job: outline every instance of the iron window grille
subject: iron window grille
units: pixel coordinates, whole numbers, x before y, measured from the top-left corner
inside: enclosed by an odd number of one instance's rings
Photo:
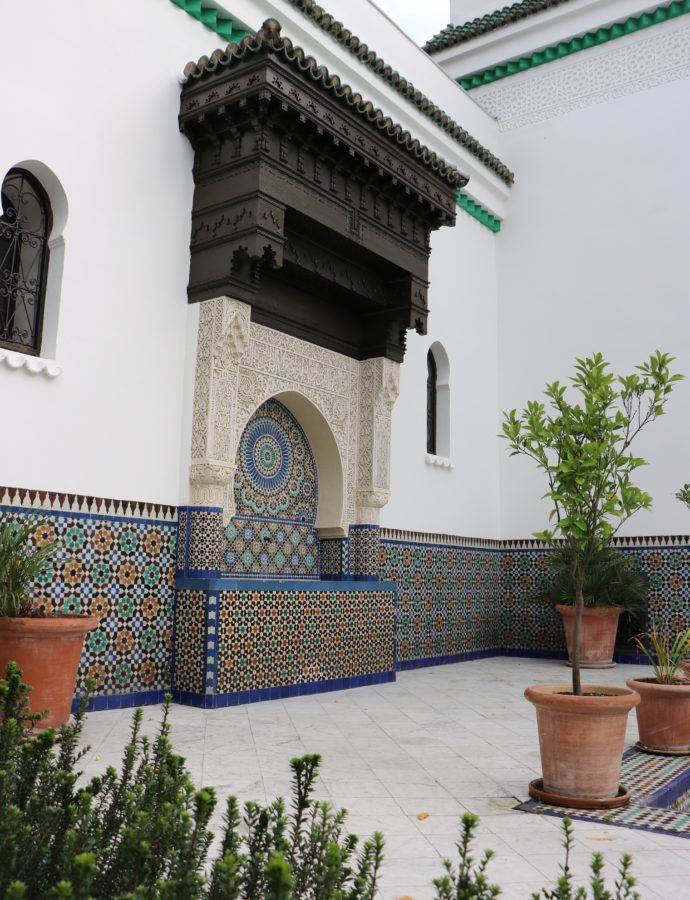
[[[6,175],[1,188],[2,215],[0,219],[0,346],[28,354],[38,355],[40,351],[48,260],[48,239],[52,226],[52,213],[48,196],[37,179],[25,170],[13,168]]]

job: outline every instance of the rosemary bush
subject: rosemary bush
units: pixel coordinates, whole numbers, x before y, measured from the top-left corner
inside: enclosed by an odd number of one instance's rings
[[[222,841],[214,862],[207,861],[212,836],[208,826],[217,799],[213,788],[194,789],[181,757],[174,754],[169,739],[168,702],[158,734],[151,742],[141,734],[142,711],[136,709],[120,772],[111,767],[83,787],[77,787],[79,762],[87,751],[79,749],[85,704],[70,725],[62,726],[57,742],[52,728],[31,736],[31,725],[40,715],[27,715],[28,686],[21,684],[21,671],[11,662],[0,685],[0,899],[127,900],[197,900],[375,900],[383,851],[383,838],[378,832],[356,853],[358,838],[345,830],[345,810],[333,810],[329,803],[311,800],[321,759],[315,754],[292,760],[293,796],[290,815],[280,797],[268,806],[246,802],[242,818],[236,797],[228,797]],[[490,883],[485,872],[493,851],[487,850],[477,865],[470,852],[478,818],[468,813],[462,817],[458,870],[445,860],[445,875],[434,881],[438,900],[488,900],[501,894],[500,886]],[[623,856],[614,895],[608,892],[601,876],[604,860],[596,853],[590,865],[592,900],[635,900],[629,857]],[[570,821],[564,818],[566,856],[556,887],[533,895],[533,900],[586,900],[585,888],[575,888],[568,861],[573,839]]]
[[[591,876],[589,883],[591,894],[582,886],[576,886],[569,861],[574,841],[572,822],[568,817],[563,817],[563,824],[565,857],[555,888],[544,888],[539,892],[532,893],[531,900],[587,900],[588,896],[595,900],[640,900],[638,892],[634,892],[635,880],[630,872],[632,860],[628,853],[622,856],[618,871],[618,878],[614,885],[615,894],[609,891],[602,876],[604,861],[602,853],[594,852],[590,865]],[[456,845],[459,852],[459,866],[456,872],[449,860],[443,861],[448,875],[434,881],[437,900],[489,900],[501,895],[500,885],[489,883],[485,870],[494,852],[486,849],[478,865],[470,854],[478,819],[476,815],[467,813],[462,816],[460,841]]]
[[[169,739],[168,702],[157,737],[152,742],[141,734],[142,710],[136,710],[120,773],[111,767],[80,789],[78,764],[86,751],[77,746],[84,719],[84,705],[71,725],[62,726],[58,743],[51,728],[29,739],[28,730],[37,716],[27,716],[27,688],[16,665],[10,662],[0,692],[0,898],[72,898],[76,900],[91,898],[251,898],[273,900],[302,897],[317,900],[373,900],[383,852],[383,839],[378,833],[356,854],[358,838],[345,832],[345,810],[334,811],[327,802],[312,802],[311,795],[320,762],[318,754],[292,760],[294,798],[292,815],[287,817],[282,798],[265,808],[255,803],[246,803],[243,833],[236,797],[228,798],[221,849],[206,877],[207,856],[212,837],[208,825],[217,800],[213,788],[194,789],[182,759],[173,752]]]

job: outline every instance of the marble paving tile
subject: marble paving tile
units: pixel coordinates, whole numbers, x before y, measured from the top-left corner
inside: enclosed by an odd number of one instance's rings
[[[318,751],[324,759],[314,795],[348,809],[347,825],[362,837],[380,828],[387,842],[379,892],[380,900],[434,898],[432,879],[443,875],[442,856],[456,862],[461,815],[468,810],[480,816],[474,847],[475,858],[487,847],[497,851],[488,868],[489,881],[502,884],[504,898],[525,900],[541,886],[553,885],[563,856],[560,818],[523,813],[513,807],[527,798],[527,782],[540,774],[534,710],[522,697],[523,688],[532,683],[567,680],[568,674],[557,661],[497,658],[397,673],[397,682],[325,695],[313,695],[219,710],[201,710],[172,704],[170,715],[172,746],[185,758],[195,784],[211,784],[218,789],[219,803],[212,822],[219,827],[228,794],[265,803],[282,794],[288,803],[291,783],[290,757]],[[690,841],[678,837],[609,826],[603,823],[574,821],[575,843],[571,861],[579,884],[587,884],[589,861],[594,850],[604,852],[609,873],[614,874],[622,852],[631,852],[643,900],[690,898]],[[102,772],[107,764],[119,765],[131,729],[131,709],[88,714],[81,742],[92,746],[82,765],[88,776]],[[621,684],[640,667],[622,666],[596,675],[602,683]],[[144,708],[144,731],[154,736],[162,716],[161,706]],[[626,739],[630,744],[637,738],[634,719],[630,717]]]

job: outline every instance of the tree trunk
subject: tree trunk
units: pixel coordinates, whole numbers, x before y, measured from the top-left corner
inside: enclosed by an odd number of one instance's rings
[[[582,693],[581,681],[580,674],[580,640],[581,626],[584,604],[583,588],[584,576],[584,571],[579,569],[576,576],[575,591],[575,609],[573,629],[571,657],[572,669],[572,678],[573,694],[579,697]]]

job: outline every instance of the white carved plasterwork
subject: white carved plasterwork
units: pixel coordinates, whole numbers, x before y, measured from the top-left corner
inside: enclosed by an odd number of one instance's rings
[[[295,392],[308,399],[324,418],[335,440],[343,471],[343,521],[328,523],[329,527],[347,528],[350,523],[378,523],[379,511],[389,498],[391,411],[399,392],[399,364],[380,358],[360,362],[250,321],[250,305],[225,297],[201,303],[197,349],[190,484],[191,504],[223,507],[225,523],[234,513],[233,482],[237,449],[244,429],[255,410],[269,398],[285,392]]]
[[[335,439],[343,469],[343,523],[336,523],[345,527],[354,520],[357,451],[358,437],[359,363],[347,357],[263,326],[251,322],[251,336],[248,354],[240,369],[234,442],[237,447],[242,433],[254,411],[269,398],[284,391],[296,391],[308,399],[324,417]]]
[[[575,110],[592,106],[690,76],[690,26],[681,26],[675,21],[654,27],[653,33],[643,32],[618,39],[601,47],[593,48],[472,90],[471,95],[487,113],[497,120],[502,132],[547,120]]]
[[[393,406],[399,394],[400,384],[399,364],[384,358],[364,360],[361,364],[359,419],[359,448],[357,482],[357,504],[355,522],[359,524],[378,524],[380,509],[387,503],[390,496],[390,461],[391,415]]]
[[[197,342],[190,478],[190,501],[192,505],[223,506],[224,518],[227,522],[234,512],[234,504],[232,488],[235,467],[234,424],[240,362],[248,350],[249,338],[250,309],[248,305],[227,297],[221,297],[201,304]]]

